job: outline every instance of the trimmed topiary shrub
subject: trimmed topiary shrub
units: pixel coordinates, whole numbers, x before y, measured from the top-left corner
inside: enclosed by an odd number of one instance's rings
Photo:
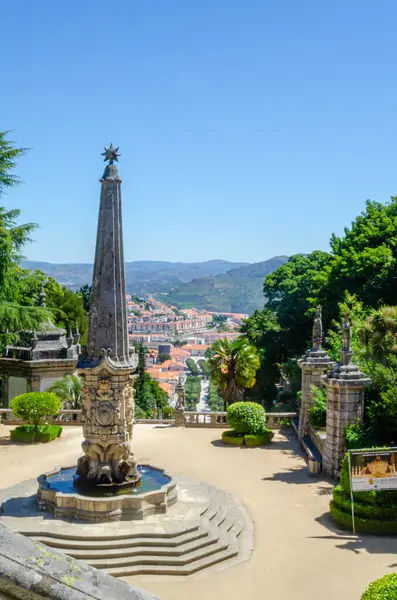
[[[63,430],[61,426],[55,425],[38,426],[36,429],[34,425],[26,425],[24,426],[20,426],[10,431],[11,439],[14,441],[20,441],[30,443],[38,442],[41,443],[46,443],[52,441],[58,437],[60,437]]]
[[[233,430],[227,430],[223,432],[222,433],[222,441],[227,444],[241,446],[239,445],[243,445],[244,441],[244,435],[240,434]]]
[[[58,413],[62,406],[61,402],[56,395],[49,392],[30,392],[18,396],[11,400],[10,407],[14,415],[34,426],[36,429],[47,421],[49,417],[54,416]]]
[[[355,525],[356,531],[362,533],[369,533],[379,535],[390,535],[397,534],[397,491],[370,491],[366,492],[354,492]],[[340,484],[334,488],[330,505],[330,512],[333,519],[340,525],[352,530],[351,500],[350,491],[350,483],[348,465],[348,457],[346,456],[343,461],[340,478]]]
[[[269,429],[265,429],[262,433],[258,434],[245,434],[244,439],[245,444],[249,447],[255,447],[270,444],[274,436],[274,432]]]
[[[230,405],[227,410],[227,421],[236,432],[244,434],[260,434],[265,430],[266,416],[264,408],[256,402],[237,402]]]
[[[361,600],[397,600],[397,573],[391,573],[371,583],[366,590],[362,596]]]

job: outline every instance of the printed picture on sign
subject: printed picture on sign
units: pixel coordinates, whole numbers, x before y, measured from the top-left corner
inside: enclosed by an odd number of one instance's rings
[[[397,449],[386,449],[388,450],[368,451],[353,451],[350,456],[351,466],[351,481],[353,491],[384,490],[388,490],[397,489]]]
[[[370,484],[371,479],[387,478],[397,473],[396,461],[396,457],[395,453],[383,453],[381,454],[372,454],[353,456],[355,460],[352,466],[352,477],[356,478],[361,477],[368,479]]]

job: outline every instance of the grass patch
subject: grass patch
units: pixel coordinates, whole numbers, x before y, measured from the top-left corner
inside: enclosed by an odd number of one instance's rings
[[[17,427],[10,432],[11,439],[14,441],[18,441],[28,443],[47,443],[61,436],[62,432],[62,427],[58,425],[47,425],[39,426],[36,430],[33,425],[23,425]]]

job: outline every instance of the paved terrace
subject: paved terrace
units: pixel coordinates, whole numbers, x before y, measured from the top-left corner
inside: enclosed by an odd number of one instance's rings
[[[363,590],[369,582],[389,572],[397,571],[397,538],[355,537],[337,529],[329,519],[327,513],[331,483],[322,479],[311,479],[295,439],[278,434],[270,447],[261,449],[241,449],[237,447],[224,447],[219,443],[220,431],[212,429],[165,428],[160,426],[139,425],[135,427],[134,450],[141,461],[165,467],[172,473],[193,477],[240,496],[253,517],[255,524],[255,548],[250,561],[222,571],[218,567],[189,578],[130,577],[125,580],[157,595],[163,600],[206,600],[258,598],[309,600],[359,600]],[[0,425],[1,487],[7,487],[38,475],[57,465],[69,465],[75,463],[80,454],[81,428],[66,428],[62,438],[48,445],[27,446],[10,444],[8,437],[9,427]]]

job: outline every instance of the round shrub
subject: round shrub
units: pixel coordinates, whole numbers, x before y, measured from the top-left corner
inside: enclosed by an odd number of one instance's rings
[[[258,434],[263,432],[265,428],[266,417],[264,408],[260,405],[254,402],[237,402],[230,405],[227,410],[227,421],[236,432],[244,434]]]
[[[362,596],[360,600],[396,600],[397,596],[397,574],[395,573],[385,575],[385,576],[371,583],[366,590]]]
[[[56,395],[48,392],[30,392],[18,396],[13,399],[10,404],[10,407],[13,413],[19,418],[38,428],[38,426],[46,422],[48,418],[57,414],[61,408],[62,404]]]

